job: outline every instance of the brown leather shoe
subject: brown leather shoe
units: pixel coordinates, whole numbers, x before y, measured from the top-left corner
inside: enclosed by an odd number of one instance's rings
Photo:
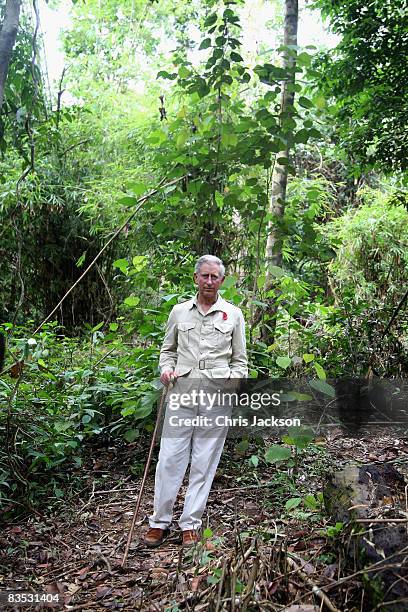
[[[142,539],[142,543],[146,546],[152,548],[160,546],[163,542],[165,538],[169,536],[170,530],[168,529],[154,528],[150,528],[147,532]]]
[[[190,547],[194,546],[200,541],[200,537],[197,531],[193,530],[183,530],[183,538],[182,543],[183,547]]]

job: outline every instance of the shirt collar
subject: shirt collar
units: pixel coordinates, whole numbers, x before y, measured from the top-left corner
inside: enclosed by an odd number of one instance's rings
[[[225,311],[226,301],[219,295],[221,294],[217,294],[217,299],[215,303],[210,307],[206,314],[216,311]],[[198,292],[191,300],[190,302],[189,309],[192,309],[194,305],[195,306],[197,307],[198,305],[197,301],[198,297]]]

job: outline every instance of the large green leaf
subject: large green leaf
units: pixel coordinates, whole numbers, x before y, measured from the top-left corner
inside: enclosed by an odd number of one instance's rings
[[[277,357],[276,362],[278,366],[284,369],[287,369],[291,364],[291,358],[282,356],[278,356],[280,357]]]
[[[275,463],[281,461],[285,461],[291,457],[291,451],[287,448],[282,446],[276,445],[272,445],[265,451],[265,460],[269,463]]]
[[[315,379],[317,380],[311,380],[309,381],[309,385],[316,390],[320,392],[333,398],[335,398],[336,394],[335,389],[325,381],[323,380]]]

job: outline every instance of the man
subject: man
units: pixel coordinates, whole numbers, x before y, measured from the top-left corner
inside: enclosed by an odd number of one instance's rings
[[[245,324],[241,310],[218,295],[218,291],[224,281],[225,269],[221,259],[211,255],[204,255],[198,259],[195,269],[194,280],[198,287],[198,293],[194,298],[174,306],[170,314],[160,355],[161,382],[166,386],[177,378],[175,389],[186,382],[200,385],[215,379],[243,378],[247,376],[247,362],[245,336]],[[174,504],[188,465],[191,460],[188,486],[183,511],[178,524],[183,532],[183,546],[192,546],[200,539],[198,535],[211,486],[224,444],[228,427],[209,425],[198,426],[182,425],[171,433],[168,425],[171,415],[170,402],[167,407],[155,480],[154,512],[149,518],[150,527],[143,540],[146,546],[155,547],[160,545],[169,532]],[[207,406],[188,405],[180,407],[181,415],[202,416],[206,413]]]

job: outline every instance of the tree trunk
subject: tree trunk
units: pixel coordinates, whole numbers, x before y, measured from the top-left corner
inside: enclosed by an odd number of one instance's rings
[[[18,30],[20,14],[21,0],[6,0],[4,19],[0,31],[0,111],[3,106],[4,92],[9,65]]]
[[[283,218],[285,203],[288,174],[289,148],[288,146],[278,153],[276,159],[272,177],[271,196],[268,213],[274,216],[268,223],[266,248],[265,252],[266,278],[265,284],[268,291],[274,284],[274,276],[271,272],[271,266],[281,266],[282,260],[282,244],[279,226],[279,220]],[[295,83],[296,54],[298,19],[298,0],[285,0],[284,39],[284,45],[291,47],[283,52],[283,58],[282,67],[286,70],[288,75],[286,80],[282,82],[281,104],[280,111],[280,122],[282,126],[284,119],[292,118],[294,111],[294,93],[288,85]],[[261,329],[261,338],[268,343],[273,342],[277,308],[272,298],[265,314],[270,320],[267,328],[264,324]],[[281,164],[277,161],[284,158],[287,164]]]

